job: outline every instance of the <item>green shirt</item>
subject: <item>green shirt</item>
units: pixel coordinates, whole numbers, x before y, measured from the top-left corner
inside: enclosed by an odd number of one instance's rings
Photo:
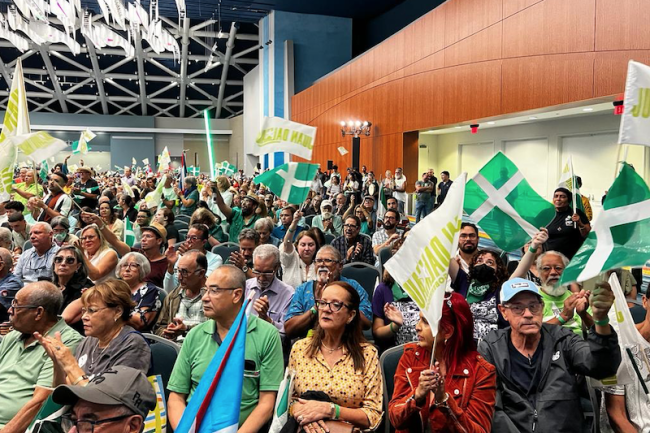
[[[559,297],[552,297],[540,289],[539,293],[544,302],[543,321],[546,322],[552,319],[560,316],[560,314],[564,307],[564,301],[573,293],[568,289],[565,294]],[[574,312],[574,317],[563,325],[562,326],[569,329],[582,337],[582,320],[578,314]],[[591,307],[587,310],[591,313]]]
[[[51,388],[53,384],[53,363],[41,345],[36,340],[26,347],[23,343],[22,334],[17,331],[12,331],[4,337],[0,343],[0,430],[4,427],[33,396],[35,387]],[[55,332],[61,332],[62,342],[74,352],[77,345],[83,337],[67,325],[63,319],[59,319],[57,323],[50,329],[46,335],[53,336]]]
[[[18,188],[24,191],[32,194],[38,196],[43,197],[43,188],[35,182],[28,186],[24,183],[19,183],[15,185],[17,189]],[[23,214],[28,214],[30,213],[27,208],[27,204],[28,200],[16,192],[14,192],[13,200],[21,202],[25,207]]]
[[[243,424],[249,415],[257,405],[260,391],[277,391],[284,374],[284,363],[280,337],[277,328],[253,315],[248,318],[245,353],[246,365],[254,363],[256,370],[245,370],[242,391],[242,399],[240,409],[239,426]],[[186,394],[191,397],[209,364],[212,360],[219,346],[213,337],[216,328],[214,320],[209,320],[192,328],[184,341],[172,372],[168,385],[168,391]]]
[[[244,222],[243,216],[240,208],[232,208],[232,213],[231,217],[228,221],[230,224],[229,234],[229,238],[230,242],[238,242],[238,236],[241,231],[245,228],[254,228],[255,222],[261,217],[257,214],[253,214],[248,223]]]

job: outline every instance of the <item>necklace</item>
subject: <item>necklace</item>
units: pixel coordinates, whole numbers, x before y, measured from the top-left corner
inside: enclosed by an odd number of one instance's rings
[[[323,343],[321,341],[321,345],[327,350],[328,350],[328,353],[331,354],[335,351],[341,349],[342,345],[337,346],[339,347],[334,348],[330,348]]]
[[[95,358],[94,354],[95,355],[100,343],[98,338],[97,345],[93,350],[90,355],[90,357],[89,372],[92,372],[94,364]],[[113,336],[109,342],[109,344],[104,348],[100,352],[97,360],[100,360],[104,353],[108,348],[110,345],[110,341],[111,341],[117,337],[120,333],[123,327],[124,326],[120,326],[117,331],[117,333]]]

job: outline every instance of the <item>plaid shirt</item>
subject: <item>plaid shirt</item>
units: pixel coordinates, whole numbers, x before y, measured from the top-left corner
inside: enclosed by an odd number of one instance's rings
[[[344,236],[340,236],[333,240],[331,245],[339,251],[343,259],[343,263],[358,262],[364,262],[373,265],[375,264],[375,258],[372,246],[371,238],[367,235],[359,234],[357,238],[351,242],[348,242]],[[355,256],[354,252],[349,261],[347,258],[347,252],[350,247],[355,246],[357,242],[361,243],[362,248],[360,253]]]

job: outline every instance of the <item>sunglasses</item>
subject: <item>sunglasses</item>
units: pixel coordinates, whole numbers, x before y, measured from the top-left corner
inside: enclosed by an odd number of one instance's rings
[[[77,260],[73,257],[66,257],[58,256],[54,258],[54,263],[59,264],[63,263],[65,261],[66,264],[70,265],[75,263],[76,261]]]

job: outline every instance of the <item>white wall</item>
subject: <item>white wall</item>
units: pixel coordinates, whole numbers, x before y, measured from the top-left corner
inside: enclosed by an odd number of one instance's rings
[[[111,163],[111,153],[108,151],[91,151],[84,155],[76,154],[71,156],[68,162],[68,165],[75,165],[80,166],[80,159],[83,159],[85,166],[89,166],[97,169],[97,166],[101,167],[101,171],[114,170]],[[17,162],[19,166],[31,166],[33,163],[23,154],[19,152]],[[70,153],[66,152],[55,156],[55,162],[48,160],[49,168],[53,168],[56,163],[63,162],[63,159]]]
[[[238,168],[243,168],[246,175],[252,175],[256,165],[260,161],[260,157],[251,155],[255,140],[261,128],[261,124],[263,119],[263,107],[261,71],[261,67],[259,65],[244,76],[244,103],[243,126],[243,153],[240,157],[240,163]]]
[[[472,134],[468,131],[438,135],[433,138],[428,134],[420,134],[420,143],[428,144],[428,149],[420,149],[420,171],[425,167],[433,167],[438,178],[440,171],[448,170],[453,180],[461,171],[467,171],[470,178],[496,151],[502,151],[518,166],[528,181],[539,194],[550,200],[560,175],[561,169],[567,157],[572,154],[575,173],[583,178],[582,192],[590,198],[595,214],[601,209],[600,198],[615,178],[617,162],[623,159],[624,148],[616,144],[620,118],[611,114],[597,114],[590,116],[585,116],[520,125],[481,129],[478,134]],[[650,176],[650,154],[643,146],[628,146],[627,162],[633,164],[637,170],[647,180]]]

